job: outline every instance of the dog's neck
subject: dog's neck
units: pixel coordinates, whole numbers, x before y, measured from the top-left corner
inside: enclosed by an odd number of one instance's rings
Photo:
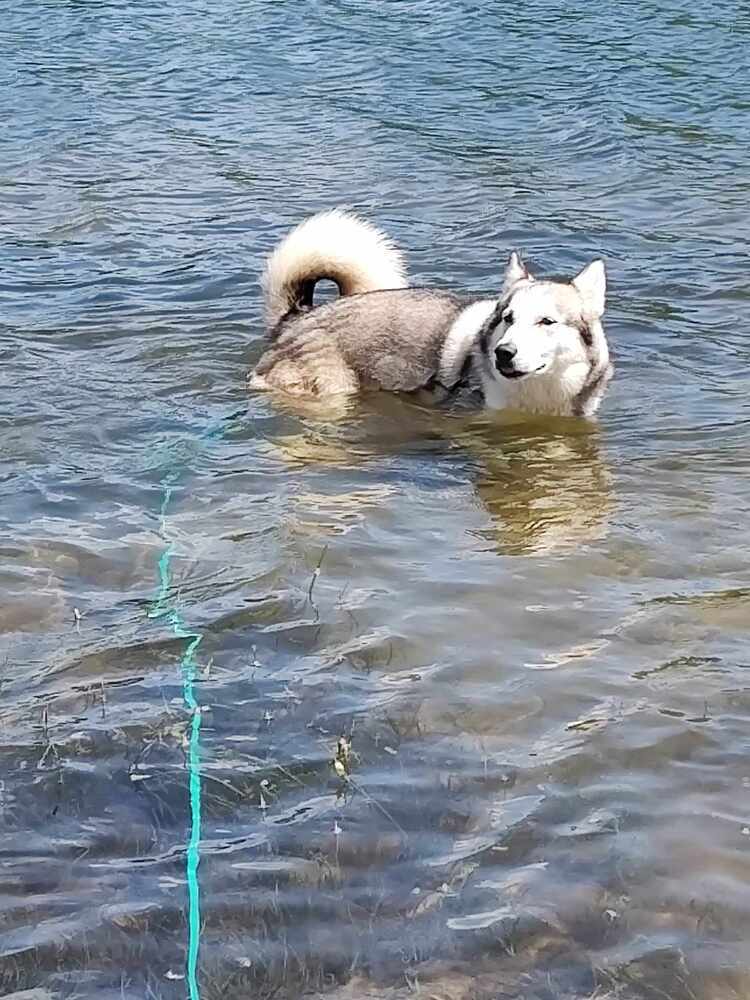
[[[553,369],[541,375],[515,381],[505,379],[501,382],[487,370],[487,360],[475,355],[474,362],[479,372],[486,406],[492,409],[521,409],[528,412],[553,415],[575,415],[575,401],[584,386],[588,373],[588,367],[584,362],[572,364],[562,373]]]

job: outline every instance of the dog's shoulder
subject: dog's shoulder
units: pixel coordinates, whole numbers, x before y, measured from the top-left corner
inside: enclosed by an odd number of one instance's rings
[[[497,305],[497,298],[482,298],[467,301],[458,313],[447,332],[442,345],[438,372],[441,383],[447,386],[455,385],[469,370],[472,356],[479,343],[481,332],[486,322],[492,315]]]

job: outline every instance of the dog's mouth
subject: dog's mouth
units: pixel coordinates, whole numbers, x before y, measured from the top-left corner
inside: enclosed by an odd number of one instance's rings
[[[542,364],[537,368],[531,371],[524,371],[509,367],[499,367],[497,369],[502,376],[507,379],[518,379],[540,373],[547,367],[546,364]]]

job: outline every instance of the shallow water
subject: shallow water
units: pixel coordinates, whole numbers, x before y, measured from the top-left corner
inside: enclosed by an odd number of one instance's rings
[[[327,996],[547,997],[741,998],[750,990],[750,638],[748,250],[750,17],[739,3],[569,4],[553,18],[546,4],[355,3],[9,2],[0,43],[5,120],[0,196],[2,504],[0,508],[0,995],[38,988],[32,997],[185,997],[185,851],[190,825],[181,660],[186,644],[153,610],[161,553],[173,544],[171,606],[204,638],[197,655],[202,790],[200,986],[204,998]],[[312,211],[342,202],[362,210],[407,246],[414,280],[444,287],[494,290],[508,249],[519,246],[538,270],[571,273],[596,254],[606,256],[611,284],[608,326],[618,374],[594,430],[572,421],[467,420],[435,415],[394,399],[370,399],[341,421],[279,410],[243,389],[244,373],[261,352],[260,262],[287,227]],[[332,764],[339,736],[351,737],[350,780],[340,780]],[[175,484],[163,523],[164,482]]]

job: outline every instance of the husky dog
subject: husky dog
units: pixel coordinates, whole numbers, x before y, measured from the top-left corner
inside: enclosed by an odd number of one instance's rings
[[[264,276],[269,345],[248,379],[252,388],[277,389],[298,396],[352,395],[368,387],[411,394],[426,390],[432,400],[559,415],[591,416],[596,412],[613,370],[601,321],[605,304],[605,270],[602,260],[595,260],[569,281],[536,279],[514,251],[510,256],[499,297],[478,298],[407,286],[404,256],[386,235],[351,213],[337,209],[313,216],[288,234],[267,261]],[[322,279],[333,280],[341,294],[336,300],[314,307],[314,286]]]

